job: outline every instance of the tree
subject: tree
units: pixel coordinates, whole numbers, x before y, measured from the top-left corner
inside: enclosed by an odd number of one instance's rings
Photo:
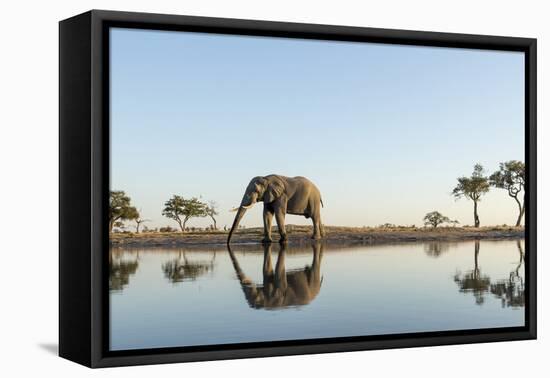
[[[500,169],[492,174],[489,178],[490,184],[494,187],[507,190],[509,196],[515,200],[518,206],[518,217],[516,223],[516,227],[520,226],[525,210],[525,165],[522,161],[512,160],[500,164]],[[522,191],[524,192],[522,201],[518,197]]]
[[[135,207],[131,206],[131,201],[130,197],[126,195],[124,191],[110,191],[110,199],[108,215],[109,217],[109,232],[112,232],[114,226],[116,222],[120,222],[126,220],[133,220],[137,212]]]
[[[449,223],[454,225],[452,226],[455,227],[459,224],[461,223],[457,220],[453,220],[449,221]]]
[[[463,197],[472,200],[474,204],[474,221],[475,227],[479,227],[480,223],[478,213],[478,203],[481,199],[481,196],[489,191],[490,187],[488,178],[484,174],[484,170],[481,164],[476,164],[471,177],[459,177],[457,186],[453,189],[452,194],[457,199]]]
[[[138,212],[136,209],[136,211],[133,218],[132,218],[136,224],[136,233],[139,233],[140,231],[140,225],[143,223],[148,222],[151,220],[141,218],[141,208]],[[145,229],[144,230],[145,232]]]
[[[206,215],[210,217],[212,219],[213,223],[213,229],[216,230],[217,230],[217,223],[215,217],[216,216],[219,214],[217,210],[218,206],[216,202],[214,201],[210,201],[207,206],[206,209]]]
[[[165,207],[162,213],[162,215],[177,222],[180,227],[181,232],[185,232],[187,221],[194,217],[202,217],[207,216],[206,211],[207,205],[199,200],[198,198],[194,197],[190,199],[186,199],[181,196],[174,195],[171,199],[165,202]]]
[[[437,211],[434,211],[427,213],[423,219],[425,226],[430,225],[435,228],[440,224],[445,223],[449,223],[451,222],[449,218],[448,217],[443,215]]]
[[[113,228],[114,232],[125,232],[125,230],[126,226],[125,226],[124,222],[120,221],[116,221],[115,223],[114,221]]]

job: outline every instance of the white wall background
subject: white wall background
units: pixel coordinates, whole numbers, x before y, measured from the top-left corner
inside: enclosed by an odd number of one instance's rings
[[[549,245],[548,201],[549,174],[546,168],[550,157],[548,148],[550,136],[545,128],[548,118],[549,75],[545,69],[550,63],[550,31],[546,1],[464,0],[454,2],[433,0],[335,1],[278,0],[274,1],[232,0],[116,1],[97,0],[69,1],[12,1],[3,3],[0,27],[0,93],[2,97],[0,111],[0,156],[2,179],[0,187],[0,234],[3,240],[0,249],[0,290],[1,294],[0,327],[0,375],[7,377],[50,375],[77,377],[84,376],[132,377],[151,376],[244,376],[279,377],[283,375],[332,376],[416,376],[446,378],[470,376],[518,377],[541,376],[547,371],[550,329],[544,318],[548,316],[548,303],[543,297],[548,291],[547,256]],[[453,346],[215,362],[122,368],[93,371],[54,356],[57,344],[58,150],[58,21],[93,8],[225,17],[437,31],[535,37],[539,40],[538,76],[539,170],[539,340],[535,341]]]

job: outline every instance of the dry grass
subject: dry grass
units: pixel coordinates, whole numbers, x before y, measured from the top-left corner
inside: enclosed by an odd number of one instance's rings
[[[438,228],[403,226],[379,227],[357,227],[325,226],[325,241],[343,243],[389,243],[439,240],[444,241],[454,241],[478,239],[491,239],[496,240],[501,239],[520,238],[524,237],[524,227],[490,226],[477,228],[471,227],[436,227]],[[173,232],[163,233],[159,232],[147,233],[117,233],[110,236],[111,246],[174,246],[194,244],[225,244],[227,237],[228,231],[219,231]],[[232,243],[258,243],[263,237],[263,227],[240,229],[234,233]],[[287,225],[287,231],[289,242],[305,241],[312,235],[312,226],[292,225]],[[278,241],[277,228],[273,227],[273,240]]]

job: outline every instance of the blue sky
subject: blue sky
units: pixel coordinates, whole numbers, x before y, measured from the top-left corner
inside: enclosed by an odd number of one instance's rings
[[[230,225],[234,214],[227,211],[238,204],[251,177],[273,173],[308,177],[320,188],[325,206],[322,213],[324,223],[329,225],[370,226],[386,223],[421,225],[424,214],[435,209],[464,224],[472,224],[472,203],[465,200],[455,201],[450,194],[458,176],[471,174],[475,162],[481,163],[489,173],[497,169],[499,161],[524,159],[524,58],[523,53],[358,43],[123,29],[111,29],[111,189],[126,191],[152,227],[177,224],[161,216],[164,201],[174,194],[217,201],[219,208],[219,225]],[[481,202],[479,208],[481,224],[514,224],[517,215],[515,202],[502,190],[493,189]],[[261,225],[261,206],[249,211],[242,224],[249,226]],[[286,223],[307,224],[306,218],[288,215]],[[210,224],[209,219],[194,219],[188,225],[203,226]]]

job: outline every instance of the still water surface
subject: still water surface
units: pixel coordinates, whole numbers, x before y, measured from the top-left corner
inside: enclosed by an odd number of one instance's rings
[[[113,248],[110,253],[110,349],[117,350],[348,336],[520,326],[524,326],[524,285],[523,240],[451,243],[437,242],[368,246],[325,246],[315,243],[298,246],[234,246],[231,251],[219,247],[186,249],[173,248],[129,249]]]

